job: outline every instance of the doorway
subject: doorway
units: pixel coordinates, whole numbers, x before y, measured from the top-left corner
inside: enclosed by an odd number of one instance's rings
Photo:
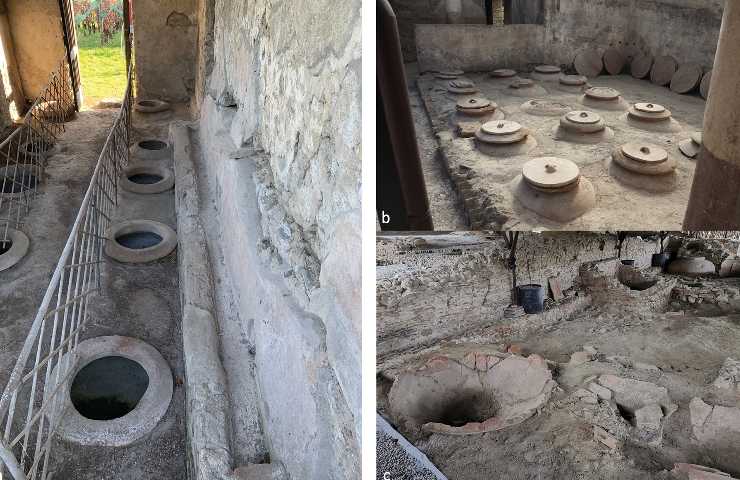
[[[128,60],[130,56],[129,40],[130,12],[129,0],[61,0],[65,18],[72,19],[65,24],[67,48],[70,53],[73,81],[77,80],[76,84],[78,108],[83,109],[95,108],[110,102],[120,102],[126,90]]]

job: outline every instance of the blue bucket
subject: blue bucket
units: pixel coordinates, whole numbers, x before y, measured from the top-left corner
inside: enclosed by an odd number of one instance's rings
[[[545,290],[543,286],[538,284],[530,284],[526,285],[517,286],[519,303],[524,309],[525,313],[530,314],[543,312],[544,308]]]

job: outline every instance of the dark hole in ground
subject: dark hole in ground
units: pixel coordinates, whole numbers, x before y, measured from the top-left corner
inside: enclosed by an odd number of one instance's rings
[[[655,280],[646,280],[642,282],[637,282],[630,285],[629,286],[630,290],[643,291],[649,289],[657,283],[657,279]]]
[[[35,142],[30,142],[25,144],[25,149],[27,153],[32,153],[32,154],[36,153],[45,152],[49,150],[54,146],[53,143],[48,142],[44,141],[39,141]]]
[[[146,140],[139,142],[139,146],[144,149],[149,150],[162,150],[167,147],[167,143],[157,140]]]
[[[157,104],[153,101],[149,100],[143,100],[138,102],[140,106],[149,107],[153,107]]]
[[[635,418],[634,414],[621,405],[617,404],[617,408],[619,413],[621,417],[625,419],[629,424],[634,426],[635,422]]]
[[[142,249],[152,247],[158,244],[162,241],[162,237],[154,232],[141,231],[124,234],[116,237],[116,241],[123,246],[130,249]]]
[[[0,255],[2,255],[8,252],[11,248],[13,244],[11,240],[7,239],[9,240],[1,241],[0,242]]]
[[[138,184],[153,184],[157,183],[164,178],[160,176],[155,174],[149,174],[143,173],[145,174],[135,174],[128,177],[131,182]]]
[[[70,392],[73,405],[82,416],[95,420],[110,420],[122,417],[134,410],[149,386],[149,378],[145,370],[138,362],[119,356],[109,356],[92,361],[80,370],[73,381]]]
[[[0,178],[0,182],[1,192],[4,194],[8,194],[19,193],[31,189],[36,186],[36,177],[33,175],[22,175],[22,172],[18,172],[15,179],[12,177],[7,176]]]
[[[445,405],[438,413],[427,421],[445,424],[455,427],[460,427],[472,422],[482,422],[496,415],[496,405],[492,398],[488,398],[483,392],[476,392],[474,393],[465,393],[460,396],[453,399]]]

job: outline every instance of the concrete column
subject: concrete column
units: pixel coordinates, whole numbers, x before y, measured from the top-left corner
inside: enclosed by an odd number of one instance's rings
[[[704,120],[703,145],[699,154],[688,207],[683,226],[687,230],[740,230],[740,81],[740,61],[740,1],[726,1],[713,71],[709,98],[707,102]]]

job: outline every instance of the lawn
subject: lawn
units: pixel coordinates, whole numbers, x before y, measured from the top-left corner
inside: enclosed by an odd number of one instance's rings
[[[83,35],[78,30],[79,59],[84,101],[84,106],[91,107],[104,98],[112,98],[121,99],[125,91],[126,82],[125,61],[121,40],[122,32],[117,32],[113,37],[112,41],[105,45],[100,45],[100,34]]]

